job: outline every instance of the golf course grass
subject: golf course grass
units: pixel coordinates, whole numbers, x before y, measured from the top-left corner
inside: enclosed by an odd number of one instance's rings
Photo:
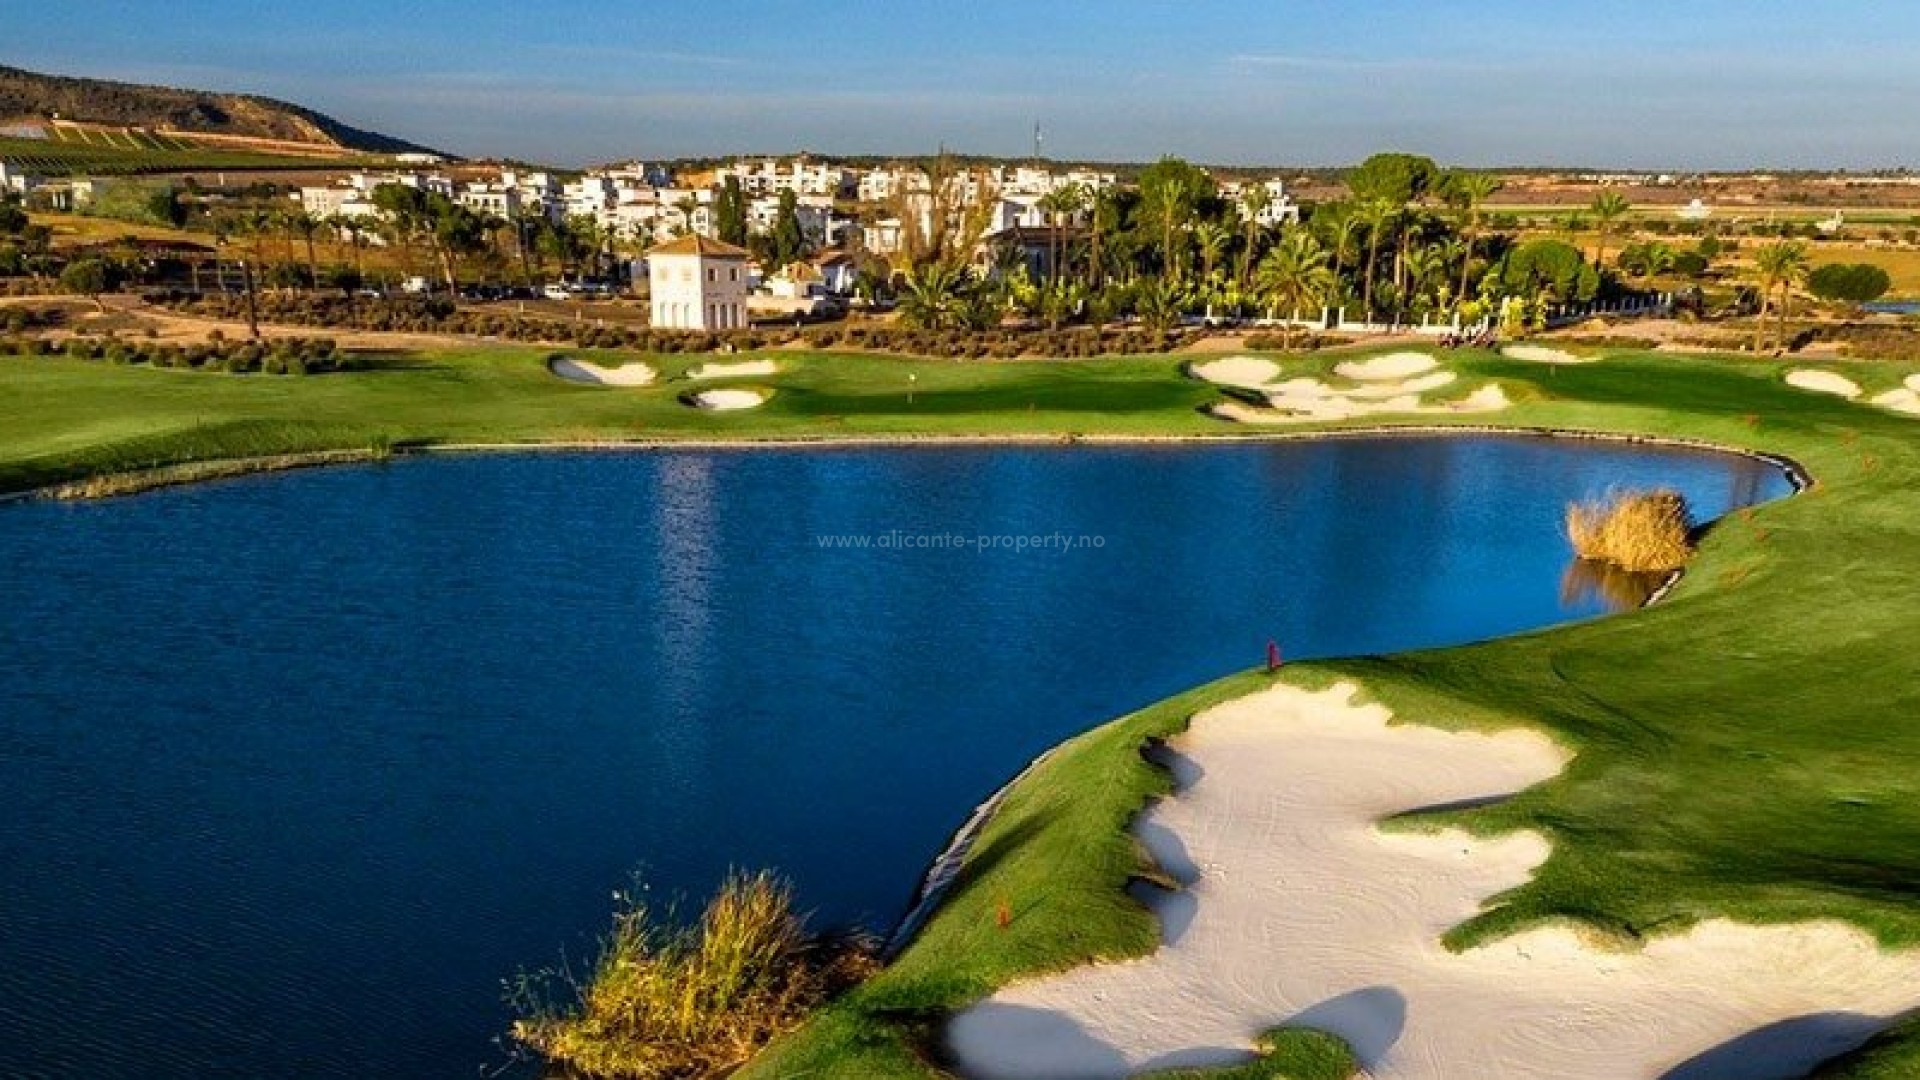
[[[1778,363],[1614,353],[1601,363],[1556,367],[1476,353],[1444,354],[1462,377],[1441,399],[1497,379],[1516,404],[1504,413],[1419,417],[1420,422],[1573,429],[1694,439],[1791,456],[1817,479],[1810,491],[1717,524],[1671,599],[1636,614],[1459,648],[1289,667],[1286,678],[1314,685],[1351,677],[1398,713],[1458,727],[1538,726],[1578,752],[1563,774],[1502,804],[1450,817],[1472,830],[1539,829],[1554,848],[1534,879],[1449,935],[1457,948],[1544,920],[1573,920],[1627,940],[1681,930],[1710,915],[1761,923],[1842,917],[1892,945],[1920,945],[1920,692],[1913,688],[1920,628],[1920,420],[1784,386]],[[716,414],[679,404],[694,357],[649,357],[663,376],[652,387],[616,390],[569,385],[546,373],[546,350],[479,348],[469,352],[389,357],[374,371],[292,378],[124,368],[62,359],[0,358],[0,491],[20,491],[105,473],[198,461],[317,451],[503,442],[912,436],[1257,435],[1201,413],[1222,392],[1182,376],[1177,357],[1066,362],[956,363],[780,352],[781,372],[755,381],[778,392],[760,409]],[[1178,733],[1197,710],[1264,685],[1265,674],[1242,674],[1194,690],[1071,739],[1016,786],[978,838],[947,899],[895,963],[752,1064],[743,1078],[938,1076],[926,1057],[944,1015],[1019,976],[1149,952],[1159,943],[1155,919],[1123,891],[1129,877],[1154,875],[1126,826],[1170,779],[1139,755],[1146,741]],[[1325,1037],[1275,1034],[1268,1057],[1242,1068],[1180,1076],[1320,1078],[1351,1068]],[[1920,1076],[1920,1031],[1909,1026],[1828,1067],[1825,1078]],[[1850,361],[1846,372],[1873,392],[1894,387],[1912,368]],[[1332,356],[1287,361],[1288,375],[1323,373]]]

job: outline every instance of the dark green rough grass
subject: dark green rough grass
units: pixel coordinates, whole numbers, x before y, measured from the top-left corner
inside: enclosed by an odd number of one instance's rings
[[[1501,378],[1519,406],[1461,421],[1673,435],[1790,454],[1820,478],[1814,491],[1715,527],[1674,599],[1652,611],[1464,648],[1289,669],[1298,680],[1352,676],[1409,719],[1452,726],[1539,725],[1579,752],[1565,774],[1504,804],[1458,817],[1470,829],[1540,828],[1556,846],[1536,878],[1451,935],[1460,947],[1538,920],[1577,919],[1629,938],[1679,930],[1710,915],[1764,922],[1821,917],[1849,918],[1890,944],[1920,944],[1920,704],[1913,648],[1920,635],[1920,421],[1784,387],[1780,365],[1640,354],[1577,367],[1547,367],[1465,352],[1448,358],[1469,375]],[[779,392],[761,411],[710,415],[677,404],[689,358],[660,358],[667,379],[647,390],[573,388],[546,375],[540,350],[483,349],[399,360],[382,371],[295,379],[127,369],[59,360],[0,359],[0,490],[17,490],[103,471],[192,459],[403,443],[634,438],[856,437],[886,435],[1243,434],[1198,413],[1218,392],[1179,377],[1176,358],[987,365],[780,353],[786,371],[761,381]],[[1129,876],[1151,873],[1125,826],[1168,781],[1137,754],[1143,741],[1180,731],[1195,710],[1261,684],[1243,675],[1178,697],[1074,739],[1014,792],[980,839],[954,892],[899,961],[750,1067],[743,1077],[927,1077],[942,1015],[1018,977],[1151,950],[1158,938],[1152,917],[1122,891]],[[1903,1031],[1826,1077],[1920,1076],[1920,1033]],[[1872,391],[1893,387],[1907,368],[1850,362],[1845,369]],[[1292,1068],[1291,1049],[1247,1068]],[[1003,898],[1016,914],[1004,932],[993,916]]]

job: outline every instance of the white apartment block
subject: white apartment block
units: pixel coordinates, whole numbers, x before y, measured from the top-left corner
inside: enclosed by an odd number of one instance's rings
[[[837,198],[854,188],[852,174],[840,166],[811,162],[801,159],[787,161],[764,159],[757,161],[741,161],[722,167],[716,175],[721,183],[728,177],[737,178],[744,192],[757,195],[772,194],[790,190],[798,194]]]
[[[1238,182],[1230,181],[1222,183],[1218,189],[1221,197],[1238,206],[1242,205],[1247,191],[1255,187],[1264,188],[1266,196],[1265,200],[1255,219],[1260,226],[1271,228],[1299,221],[1301,212],[1298,204],[1287,194],[1284,182],[1278,178],[1261,181]]]

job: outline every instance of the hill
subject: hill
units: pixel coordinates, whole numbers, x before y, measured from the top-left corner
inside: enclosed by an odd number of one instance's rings
[[[398,138],[353,127],[314,110],[270,98],[45,74],[0,65],[0,126],[43,125],[54,116],[67,122],[169,134],[181,133],[337,150],[388,154],[435,151]]]

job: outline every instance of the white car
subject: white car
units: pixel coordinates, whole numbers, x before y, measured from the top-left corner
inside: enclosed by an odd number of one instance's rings
[[[542,295],[549,299],[563,301],[574,299],[574,295],[567,286],[560,284],[549,284],[543,288]]]

